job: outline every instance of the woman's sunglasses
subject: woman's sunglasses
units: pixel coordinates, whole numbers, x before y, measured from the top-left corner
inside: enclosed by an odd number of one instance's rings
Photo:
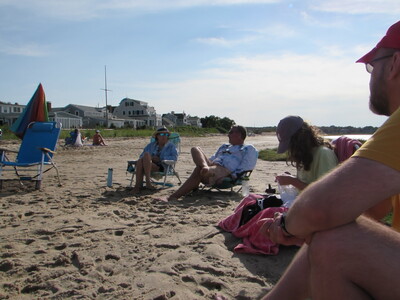
[[[169,137],[169,133],[160,133],[159,136],[165,136]]]

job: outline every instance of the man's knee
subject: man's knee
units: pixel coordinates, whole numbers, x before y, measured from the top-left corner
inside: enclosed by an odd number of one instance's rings
[[[328,265],[331,260],[336,258],[338,254],[340,247],[341,240],[336,231],[334,230],[324,231],[318,232],[314,234],[312,240],[309,245],[308,252],[309,258],[311,265],[315,266]]]
[[[334,228],[334,229],[318,232],[314,234],[309,246],[309,258],[312,265],[320,265],[322,264],[328,267],[329,263],[337,263],[339,257],[351,255],[352,250],[349,247],[353,238],[355,223],[350,223],[350,224]]]
[[[197,146],[191,148],[191,153],[192,155],[202,153],[201,148]]]

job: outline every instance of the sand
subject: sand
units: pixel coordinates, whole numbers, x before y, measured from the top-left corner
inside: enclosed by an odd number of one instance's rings
[[[59,167],[63,185],[59,188],[54,170],[45,174],[41,191],[34,190],[34,185],[25,182],[22,187],[18,181],[5,182],[1,192],[0,221],[0,299],[194,299],[214,299],[215,295],[221,295],[229,299],[259,299],[275,284],[297,250],[295,247],[281,247],[279,255],[273,256],[234,253],[233,249],[241,240],[217,228],[218,221],[231,214],[242,198],[239,193],[199,191],[177,201],[166,203],[154,200],[158,197],[168,195],[178,188],[177,179],[170,179],[175,186],[167,189],[147,190],[138,196],[133,195],[128,186],[130,177],[126,172],[127,160],[135,160],[148,142],[148,138],[107,139],[108,147],[85,146],[78,149],[58,147],[55,159]],[[200,146],[211,156],[220,144],[227,142],[227,137],[218,135],[200,138],[182,138],[182,150],[177,168],[183,181],[189,176],[193,168],[190,152],[191,146]],[[285,171],[294,171],[283,162],[268,162],[259,160],[250,180],[251,192],[262,193],[270,182],[275,188],[274,176]],[[259,150],[278,145],[275,135],[258,135],[247,138],[247,142],[256,146]],[[106,187],[108,168],[113,168],[113,187]],[[18,143],[0,141],[0,146],[18,150]]]

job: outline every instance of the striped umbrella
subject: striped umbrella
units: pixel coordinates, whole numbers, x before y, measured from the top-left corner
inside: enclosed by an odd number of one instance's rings
[[[11,127],[11,131],[15,133],[15,135],[22,139],[25,133],[27,126],[32,122],[45,122],[49,121],[48,116],[47,106],[44,91],[41,82],[30,100],[21,114]]]

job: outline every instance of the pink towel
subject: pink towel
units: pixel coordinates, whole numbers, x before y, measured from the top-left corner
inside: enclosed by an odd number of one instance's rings
[[[220,221],[217,225],[224,230],[230,232],[235,236],[243,239],[243,243],[237,245],[234,249],[235,252],[243,253],[262,254],[276,255],[279,251],[279,245],[273,242],[267,237],[259,232],[260,227],[262,226],[262,222],[258,223],[258,220],[265,218],[273,218],[275,212],[282,212],[287,211],[287,208],[281,207],[272,207],[262,210],[245,224],[241,226],[239,226],[243,210],[246,206],[255,204],[258,198],[263,198],[263,196],[255,194],[250,194],[241,201],[235,210],[233,214]]]
[[[352,139],[345,136],[342,136],[331,142],[335,145],[335,152],[338,158],[339,162],[340,163],[351,157],[354,152],[362,145],[361,142],[355,139]]]

